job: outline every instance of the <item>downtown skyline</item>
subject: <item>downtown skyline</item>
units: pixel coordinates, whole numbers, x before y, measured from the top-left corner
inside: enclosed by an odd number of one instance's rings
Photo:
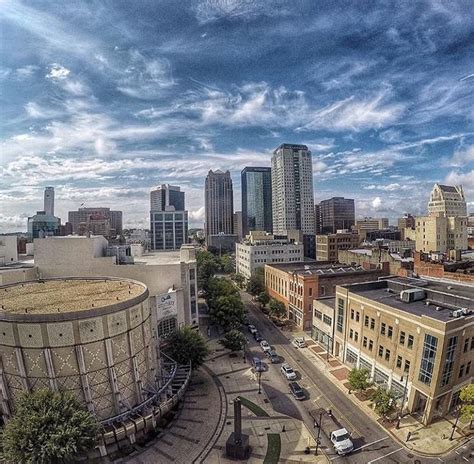
[[[426,199],[434,183],[463,184],[470,213],[474,208],[474,71],[468,57],[473,52],[473,15],[468,2],[382,2],[375,7],[363,2],[353,6],[314,7],[313,2],[254,2],[219,0],[190,2],[185,8],[172,2],[138,2],[132,5],[115,1],[108,9],[81,1],[70,4],[3,1],[0,7],[2,38],[0,78],[2,105],[0,164],[0,233],[26,230],[26,219],[42,208],[43,188],[54,185],[56,215],[66,221],[67,213],[82,204],[123,210],[126,226],[149,227],[149,190],[165,182],[180,186],[186,194],[190,226],[202,226],[204,218],[204,180],[209,169],[230,170],[234,186],[234,210],[240,210],[240,171],[247,166],[270,166],[271,152],[282,143],[306,144],[312,152],[315,202],[338,195],[356,199],[356,216],[384,216],[393,220],[406,212],[426,214]]]

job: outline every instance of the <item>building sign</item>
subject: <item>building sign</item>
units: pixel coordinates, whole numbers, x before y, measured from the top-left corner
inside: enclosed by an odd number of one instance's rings
[[[172,291],[167,293],[156,296],[157,321],[169,317],[173,316],[177,316],[177,291]]]

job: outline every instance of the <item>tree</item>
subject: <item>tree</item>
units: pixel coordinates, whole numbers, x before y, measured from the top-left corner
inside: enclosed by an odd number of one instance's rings
[[[257,268],[254,275],[252,275],[247,283],[246,290],[249,294],[256,295],[264,291],[265,291],[264,274],[264,268]]]
[[[262,306],[260,307],[265,307],[270,301],[270,297],[267,292],[264,291],[259,293],[256,298],[257,302]]]
[[[284,304],[280,301],[272,298],[269,303],[268,309],[269,308],[270,315],[276,318],[281,318],[285,316],[286,316],[286,308]]]
[[[389,391],[385,390],[379,386],[378,388],[373,394],[371,398],[375,405],[375,411],[381,416],[385,417],[394,409],[395,405],[395,400],[393,394]]]
[[[223,345],[224,347],[229,349],[233,351],[243,350],[248,342],[245,336],[239,330],[233,329],[224,335],[223,339],[219,340],[219,343]]]
[[[239,327],[243,322],[245,313],[244,306],[239,295],[225,295],[217,297],[213,305],[209,309],[209,313],[213,322],[215,322],[225,330]]]
[[[460,416],[463,421],[472,421],[474,414],[474,384],[470,384],[462,388],[460,393],[461,407]]]
[[[233,260],[232,257],[227,254],[224,254],[220,259],[220,264],[222,272],[226,274],[230,274],[234,272],[235,272],[235,265]]]
[[[185,326],[184,328],[174,331],[166,337],[166,344],[163,350],[164,352],[179,364],[186,364],[191,361],[193,370],[197,368],[204,363],[205,359],[210,353],[205,340],[198,331],[192,329],[191,327]]]
[[[196,255],[198,278],[198,287],[201,289],[206,290],[207,285],[208,281],[219,269],[219,265],[215,258],[213,254],[207,251],[198,251]]]
[[[233,277],[234,282],[241,288],[245,280],[245,278],[243,275],[236,273],[238,274],[234,274]]]
[[[371,384],[369,371],[366,369],[359,369],[355,368],[350,371],[348,378],[348,381],[351,389],[357,391],[365,391]]]
[[[24,393],[16,404],[15,414],[6,424],[0,438],[3,460],[8,463],[47,463],[72,462],[94,447],[99,427],[95,419],[70,392],[57,392],[47,389],[41,389],[33,392]]]

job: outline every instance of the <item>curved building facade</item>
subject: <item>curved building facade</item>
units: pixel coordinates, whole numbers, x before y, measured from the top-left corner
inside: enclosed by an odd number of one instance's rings
[[[102,277],[90,278],[71,278],[51,279],[18,283],[0,287],[0,410],[7,421],[14,410],[16,400],[22,392],[43,388],[72,392],[100,422],[120,416],[143,403],[158,386],[157,376],[158,364],[155,339],[153,334],[148,289],[144,284],[129,279]]]

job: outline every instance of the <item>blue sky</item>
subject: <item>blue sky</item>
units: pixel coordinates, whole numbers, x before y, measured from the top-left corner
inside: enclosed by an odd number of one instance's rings
[[[271,0],[118,1],[30,1],[0,0],[0,30],[1,38],[0,81],[1,96],[0,232],[26,230],[26,218],[42,207],[42,189],[49,184],[56,188],[56,213],[65,220],[68,212],[82,204],[123,209],[126,226],[148,226],[149,188],[165,182],[183,187],[193,226],[203,224],[203,182],[208,169],[230,169],[233,174],[236,210],[240,207],[240,170],[246,166],[270,164],[271,151],[283,142],[308,144],[313,153],[315,200],[337,195],[356,198],[356,215],[397,217],[405,212],[424,213],[433,182],[462,183],[472,212],[474,208],[474,21],[472,1],[357,1]]]

